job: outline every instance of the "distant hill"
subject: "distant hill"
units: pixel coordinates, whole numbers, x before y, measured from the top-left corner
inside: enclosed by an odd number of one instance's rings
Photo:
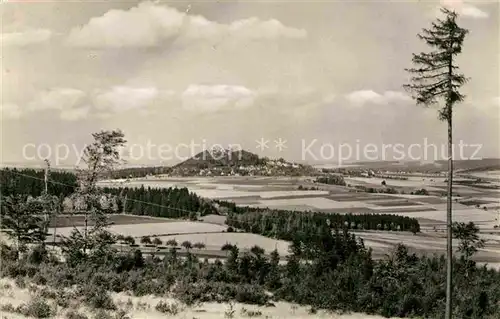
[[[454,168],[456,171],[467,172],[479,171],[496,170],[500,169],[500,158],[485,158],[478,160],[462,160],[454,161]],[[447,169],[448,165],[447,166],[447,161],[438,161],[443,164],[443,167]]]
[[[309,165],[288,162],[281,158],[276,160],[267,158],[262,158],[255,154],[248,151],[242,150],[214,149],[201,152],[189,159],[172,167],[171,175],[192,176],[284,176],[308,176],[317,174],[318,171]]]
[[[201,152],[185,161],[173,166],[173,169],[183,168],[190,169],[196,168],[197,169],[208,169],[216,167],[235,166],[264,165],[268,160],[264,158],[261,158],[256,154],[243,150],[214,149]]]
[[[418,173],[433,173],[446,172],[448,168],[448,164],[447,160],[439,160],[437,161],[424,162],[418,161],[406,161],[402,162],[392,161],[371,161],[355,162],[346,164],[345,168],[354,170],[356,169],[388,171],[393,172],[402,171]],[[500,159],[496,158],[483,158],[485,159],[471,160],[454,160],[454,170],[461,173],[477,171],[496,170],[500,169]]]

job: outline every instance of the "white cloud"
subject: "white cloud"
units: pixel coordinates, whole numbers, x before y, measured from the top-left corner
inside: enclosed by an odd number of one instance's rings
[[[476,6],[470,4],[463,0],[441,0],[441,4],[445,7],[454,10],[462,16],[472,18],[486,18],[490,15],[487,12],[483,11]]]
[[[72,88],[60,88],[53,88],[40,92],[28,105],[28,111],[33,112],[51,110],[55,110],[59,111],[60,119],[64,120],[73,121],[88,117],[90,108],[87,103],[88,103],[87,94],[80,90]]]
[[[409,101],[412,99],[402,92],[392,91],[385,91],[384,93],[380,94],[372,90],[358,90],[360,91],[355,91],[348,94],[345,97],[348,101],[355,105],[359,105],[361,106],[368,103],[373,103],[381,105],[390,103],[398,101]]]
[[[263,21],[257,18],[252,18],[233,22],[228,25],[215,22],[208,20],[202,16],[193,16],[164,5],[160,5],[150,2],[144,2],[128,10],[111,10],[99,17],[93,17],[86,25],[72,29],[67,39],[68,44],[83,47],[102,48],[109,47],[113,48],[128,47],[149,47],[158,46],[169,41],[192,39],[235,37],[255,39],[275,39],[280,37],[291,38],[301,38],[307,35],[305,30],[297,29],[284,26],[281,22],[274,20]]]
[[[22,113],[20,107],[16,104],[11,103],[8,103],[4,104],[0,104],[0,110],[2,119],[16,119],[21,117]]]
[[[39,44],[48,41],[52,36],[52,31],[45,29],[34,29],[21,32],[4,33],[0,35],[0,37],[2,46],[9,46],[22,47],[34,44]]]
[[[255,102],[255,93],[247,88],[242,86],[232,85],[190,85],[182,94],[181,98],[183,107],[188,110],[199,112],[215,112],[225,110],[239,110],[248,108]]]
[[[90,108],[89,106],[84,106],[86,107],[82,107],[73,109],[66,109],[62,110],[60,114],[60,118],[63,120],[71,121],[75,121],[81,119],[87,118],[89,114]]]
[[[231,35],[247,38],[256,39],[264,38],[271,39],[275,39],[280,37],[295,38],[303,38],[307,36],[307,32],[302,29],[297,29],[284,26],[280,21],[274,19],[266,21],[262,21],[255,17],[252,18],[236,21],[229,25],[229,31]]]
[[[123,86],[116,86],[107,91],[96,94],[94,98],[94,103],[97,109],[106,111],[119,112],[134,109],[138,109],[146,107],[159,96],[159,90],[155,87],[138,88]]]
[[[79,106],[85,99],[86,93],[80,90],[71,88],[54,88],[40,92],[36,98],[29,104],[29,109],[33,111],[36,110],[44,110],[53,109],[60,110],[71,109]]]

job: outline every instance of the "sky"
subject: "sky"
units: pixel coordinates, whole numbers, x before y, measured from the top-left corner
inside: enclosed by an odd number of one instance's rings
[[[410,80],[405,68],[411,67],[412,54],[429,50],[415,35],[440,16],[439,7],[447,7],[459,13],[459,24],[469,30],[462,54],[456,59],[460,69],[471,80],[462,88],[467,100],[456,106],[454,121],[454,143],[467,144],[465,153],[472,157],[500,157],[500,80],[499,1],[420,0],[416,1],[118,1],[79,2],[10,0],[2,4],[1,163],[40,163],[47,156],[58,165],[72,166],[85,144],[91,142],[91,133],[104,129],[121,129],[129,143],[124,154],[130,164],[156,165],[177,162],[192,152],[218,145],[224,147],[240,147],[262,156],[309,162],[339,162],[341,144],[363,148],[362,154],[342,155],[342,160],[372,160],[363,152],[367,144],[374,144],[377,160],[395,158],[394,148],[385,153],[384,145],[402,144],[407,151],[411,145],[428,143],[442,147],[446,142],[446,123],[438,121],[437,109],[419,107],[401,87]]]

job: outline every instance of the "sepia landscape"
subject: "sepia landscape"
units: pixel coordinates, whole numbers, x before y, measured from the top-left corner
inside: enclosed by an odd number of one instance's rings
[[[0,177],[0,318],[128,319],[147,318],[208,319],[222,318],[309,319],[453,318],[500,319],[500,158],[499,3],[495,1],[439,0],[425,1],[195,1],[111,1],[107,2],[5,1],[2,5],[2,137]]]

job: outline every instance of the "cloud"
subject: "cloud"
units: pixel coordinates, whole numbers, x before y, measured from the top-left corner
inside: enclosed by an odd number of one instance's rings
[[[248,108],[255,102],[255,94],[256,93],[243,86],[231,85],[191,85],[182,93],[181,98],[183,107],[187,110],[199,112],[214,112],[226,110],[239,110]]]
[[[72,29],[66,41],[69,45],[81,47],[100,48],[147,47],[156,47],[171,41],[182,40],[205,39],[223,39],[227,37],[234,37],[252,39],[302,38],[307,35],[306,31],[285,26],[280,22],[276,20],[263,21],[257,18],[252,18],[236,21],[229,24],[222,24],[208,20],[202,16],[190,15],[165,5],[160,5],[150,2],[144,2],[128,10],[110,10],[101,16],[90,19],[86,25]]]
[[[8,103],[4,104],[0,104],[0,111],[2,119],[16,119],[21,117],[22,113],[20,107],[16,104],[11,103]]]
[[[33,30],[28,30],[21,32],[4,33],[0,35],[1,42],[2,46],[9,47],[7,46],[20,47],[24,47],[29,45],[38,44],[48,41],[53,35],[51,31],[46,29],[31,29]]]
[[[74,121],[82,119],[87,118],[89,114],[90,108],[89,106],[84,106],[86,107],[82,107],[74,109],[66,109],[62,110],[60,114],[60,118],[63,120],[72,121]]]
[[[481,19],[482,18],[488,18],[489,14],[486,12],[481,10],[477,7],[471,4],[467,3],[463,0],[441,0],[441,4],[445,7],[454,10],[462,16],[465,17]]]
[[[93,99],[95,107],[100,110],[110,112],[119,112],[134,109],[140,109],[148,106],[152,102],[159,97],[159,90],[155,87],[151,87],[139,88],[123,86],[116,86],[107,91],[96,94]]]
[[[43,91],[38,94],[33,101],[30,102],[28,106],[31,111],[42,110],[47,110],[51,109],[60,110],[71,109],[80,106],[85,101],[86,93],[80,90],[71,88],[51,88],[51,89]]]
[[[361,106],[369,103],[373,103],[381,105],[399,101],[402,102],[406,102],[411,100],[411,98],[401,92],[393,91],[386,91],[381,94],[371,90],[358,90],[345,95],[346,99],[353,104]]]
[[[55,110],[59,111],[60,119],[64,120],[73,121],[85,118],[88,116],[90,108],[88,104],[88,98],[86,93],[80,90],[72,88],[52,88],[41,92],[29,103],[27,108],[29,112],[34,112],[50,110]]]
[[[289,38],[303,38],[307,36],[307,32],[302,29],[297,29],[284,26],[280,21],[274,19],[266,21],[262,21],[255,17],[252,18],[236,21],[229,25],[229,34],[238,37],[254,39],[259,39],[263,38],[268,39],[274,39],[282,37]]]

